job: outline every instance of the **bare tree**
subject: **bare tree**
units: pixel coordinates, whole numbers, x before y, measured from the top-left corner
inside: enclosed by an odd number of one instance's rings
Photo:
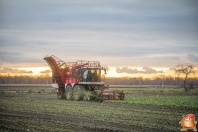
[[[175,72],[178,74],[183,74],[184,76],[184,81],[183,79],[184,87],[185,91],[188,92],[188,88],[186,86],[187,80],[190,74],[196,73],[197,72],[195,67],[193,65],[187,64],[179,64],[181,65],[177,65],[175,68]]]

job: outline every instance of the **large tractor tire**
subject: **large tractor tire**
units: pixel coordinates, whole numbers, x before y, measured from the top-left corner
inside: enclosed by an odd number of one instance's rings
[[[65,92],[66,91],[65,93],[66,97],[67,100],[71,100],[72,98],[73,93],[72,90],[72,86],[71,85],[67,85],[66,88]]]
[[[58,89],[57,95],[57,99],[65,99],[65,90]]]
[[[85,90],[83,86],[79,85],[75,85],[73,89],[73,99],[77,101],[78,101],[83,99]]]
[[[61,95],[61,99],[66,99],[65,92],[65,90],[62,90]]]
[[[84,94],[83,99],[84,101],[88,101],[91,100],[92,93],[89,91],[85,91]]]

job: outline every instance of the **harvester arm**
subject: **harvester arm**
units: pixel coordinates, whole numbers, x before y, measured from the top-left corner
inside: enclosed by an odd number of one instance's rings
[[[61,92],[62,93],[64,94],[65,90],[64,86],[65,78],[65,74],[64,76],[66,65],[67,64],[63,61],[54,56],[46,56],[44,59],[48,64],[52,71],[52,79],[53,77],[56,81],[58,85]]]

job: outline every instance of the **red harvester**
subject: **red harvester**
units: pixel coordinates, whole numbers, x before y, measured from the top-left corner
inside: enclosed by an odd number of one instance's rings
[[[99,65],[101,64],[97,61],[88,61],[80,60],[76,62],[70,62],[66,63],[53,55],[49,56],[47,56],[43,59],[48,63],[52,71],[52,87],[56,88],[57,97],[63,99],[63,98],[77,100],[96,100],[100,101],[107,100],[123,100],[125,95],[123,91],[114,91],[108,90],[108,86],[106,86],[104,82],[106,71],[107,70]]]

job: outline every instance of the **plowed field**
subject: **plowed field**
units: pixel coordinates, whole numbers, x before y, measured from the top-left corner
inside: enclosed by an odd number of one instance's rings
[[[179,122],[184,114],[193,113],[198,118],[198,110],[196,107],[188,108],[186,107],[160,106],[148,104],[149,105],[137,104],[129,103],[125,101],[105,101],[101,103],[98,102],[84,101],[57,100],[53,89],[49,88],[19,87],[21,88],[11,87],[0,87],[0,131],[7,132],[13,131],[16,132],[63,132],[61,131],[70,132],[92,132],[96,131],[111,132],[134,132],[138,131],[155,132],[167,132],[180,131],[181,127]],[[126,97],[134,96],[129,91]],[[195,94],[193,99],[197,99]],[[151,95],[145,95],[148,96],[153,96]],[[161,96],[165,96],[164,94]]]

